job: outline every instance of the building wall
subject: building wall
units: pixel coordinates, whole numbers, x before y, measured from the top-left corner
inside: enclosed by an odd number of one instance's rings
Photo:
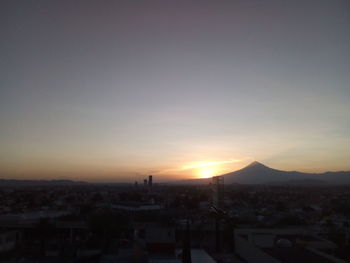
[[[260,249],[256,247],[246,239],[237,235],[235,235],[235,252],[241,257],[249,263],[278,263],[280,262],[267,254]]]

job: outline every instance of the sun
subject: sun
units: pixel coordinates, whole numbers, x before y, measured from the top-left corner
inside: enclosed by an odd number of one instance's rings
[[[204,167],[198,170],[200,171],[198,173],[200,178],[209,178],[214,176],[215,174],[214,168],[210,167]]]
[[[192,174],[193,177],[198,178],[210,178],[221,174],[226,170],[221,167],[225,164],[236,162],[235,160],[231,160],[217,161],[210,161],[194,162],[186,164],[181,167],[181,170],[185,171],[186,170],[190,170]]]

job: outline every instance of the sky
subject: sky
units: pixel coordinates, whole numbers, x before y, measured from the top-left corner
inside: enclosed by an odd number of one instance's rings
[[[236,170],[256,160],[276,169],[321,172],[331,170],[350,170],[350,4],[348,0],[246,1],[192,1],[172,0],[151,1],[29,1],[8,0],[0,2],[0,177],[22,179],[68,179],[94,181],[137,181],[151,173],[159,180],[206,177]]]

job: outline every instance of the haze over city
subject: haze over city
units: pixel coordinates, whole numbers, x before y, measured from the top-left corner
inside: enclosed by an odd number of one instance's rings
[[[150,173],[162,180],[210,177],[239,169],[256,160],[276,169],[315,172],[350,170],[350,37],[349,30],[350,14],[348,1],[306,1],[134,1],[34,1],[2,1],[0,10],[2,39],[0,43],[1,96],[0,111],[0,177],[8,179],[54,179],[61,178],[91,181],[138,181]]]

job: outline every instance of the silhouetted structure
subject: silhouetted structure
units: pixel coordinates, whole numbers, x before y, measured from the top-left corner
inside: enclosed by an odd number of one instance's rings
[[[152,180],[153,182],[153,178],[151,174],[150,176],[149,174],[148,185],[151,189],[152,186],[152,183],[153,183]]]
[[[224,194],[224,177],[220,176],[214,176],[216,177],[212,177],[212,211],[214,212],[215,218],[215,231],[216,251],[220,253],[221,247],[221,237],[220,232],[221,230],[220,225],[221,217],[225,214],[223,210],[222,211],[223,206]]]
[[[189,220],[187,220],[186,227],[183,244],[182,259],[182,263],[190,263],[192,262],[191,255],[191,248],[190,233]]]
[[[144,185],[146,188],[147,184],[147,179],[144,179]]]
[[[223,208],[224,192],[224,177],[222,176],[216,176],[212,177],[212,206],[213,206],[218,209],[222,209]]]

